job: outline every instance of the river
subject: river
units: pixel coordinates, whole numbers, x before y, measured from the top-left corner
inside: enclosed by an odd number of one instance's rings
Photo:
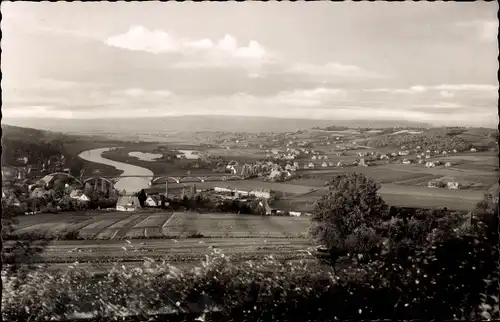
[[[101,148],[84,151],[78,155],[81,159],[91,162],[93,162],[111,166],[119,170],[123,171],[122,176],[114,186],[120,191],[125,190],[128,195],[139,191],[142,189],[149,187],[149,183],[152,179],[154,174],[151,170],[141,167],[111,160],[102,157],[102,153],[116,148],[111,148]],[[147,176],[145,177],[125,177],[127,176]]]

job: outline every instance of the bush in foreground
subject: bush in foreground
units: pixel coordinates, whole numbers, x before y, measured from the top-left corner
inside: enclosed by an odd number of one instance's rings
[[[233,263],[231,259],[215,250],[202,264],[189,271],[180,269],[165,262],[156,262],[147,258],[141,268],[127,268],[117,265],[108,273],[102,276],[95,276],[74,264],[69,266],[69,270],[50,273],[45,270],[35,271],[23,278],[11,275],[2,276],[4,288],[2,302],[3,319],[10,321],[39,321],[53,319],[63,320],[77,316],[96,316],[108,320],[121,316],[133,315],[140,316],[162,313],[178,312],[182,313],[218,311],[217,321],[234,321],[280,320],[295,321],[349,319],[479,319],[483,310],[483,318],[498,316],[498,305],[494,298],[485,294],[485,300],[475,296],[479,291],[487,288],[481,279],[490,279],[490,292],[494,291],[495,277],[485,274],[492,269],[465,260],[463,256],[454,260],[455,270],[446,273],[440,265],[453,248],[449,245],[438,245],[434,250],[425,255],[414,253],[415,257],[404,265],[398,264],[387,257],[361,265],[353,260],[348,267],[327,268],[321,267],[314,263],[302,261],[293,263],[278,262],[271,257],[259,262]],[[467,243],[472,253],[476,253],[472,244],[465,240],[455,246],[464,247]],[[477,278],[473,276],[475,266]]]

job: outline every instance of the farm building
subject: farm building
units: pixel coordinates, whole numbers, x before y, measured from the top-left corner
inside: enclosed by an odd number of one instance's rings
[[[426,169],[427,168],[435,167],[436,165],[436,163],[434,162],[427,162],[425,165]]]
[[[447,185],[448,189],[459,189],[459,183],[457,182],[448,182]]]
[[[452,163],[450,162],[446,162],[445,165],[445,167],[451,167],[452,165]]]
[[[251,190],[249,194],[254,196],[258,198],[264,198],[268,199],[271,197],[272,191],[264,189],[262,190]]]
[[[444,182],[437,180],[431,180],[430,182],[429,180],[428,187],[433,188],[441,188],[446,187],[446,184]]]
[[[138,199],[137,196],[132,196],[121,195],[118,199],[116,206],[116,210],[121,211],[134,211],[138,209],[142,208]]]
[[[272,215],[277,213],[277,210],[270,207],[266,199],[259,201],[259,207],[262,208],[263,208],[263,213],[264,211],[265,215]]]

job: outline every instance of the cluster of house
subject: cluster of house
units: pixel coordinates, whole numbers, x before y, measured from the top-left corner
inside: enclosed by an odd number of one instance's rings
[[[247,163],[240,165],[238,161],[231,160],[226,167],[229,172],[234,175],[240,175],[244,177],[257,176],[270,176],[271,178],[275,177],[277,172],[279,172],[286,176],[291,176],[294,171],[298,170],[298,162],[293,162],[289,161],[284,167],[277,163],[272,161],[259,161],[252,163]]]
[[[266,159],[285,160],[293,160],[297,158],[300,155],[301,151],[297,149],[287,147],[285,151],[279,150],[281,149],[274,148],[270,150],[266,150]]]
[[[459,183],[454,181],[450,181],[446,182],[442,180],[432,180],[428,182],[428,187],[433,188],[445,188],[447,187],[449,189],[458,189],[461,187]]]
[[[64,186],[56,188],[54,183],[59,179],[66,179],[70,177],[62,178],[64,174],[51,174],[45,176],[34,183],[12,184],[3,186],[2,198],[10,205],[17,206],[24,208],[33,205],[32,210],[35,211],[43,205],[47,205],[50,203],[57,208],[68,199],[77,204],[84,206],[91,201],[91,196],[83,192],[86,191],[92,191],[98,189],[102,191],[104,188],[108,196],[113,196],[114,189],[112,183],[108,181],[107,185],[103,184],[93,186],[90,180],[83,185],[75,179],[71,180],[65,180]],[[56,191],[60,188],[63,190]]]
[[[48,160],[43,161],[38,164],[34,163],[30,163],[29,157],[18,157],[16,160],[18,165],[12,166],[6,166],[2,165],[2,178],[8,178],[8,180],[24,180],[37,177],[49,173],[60,172],[65,173],[69,173],[70,169],[64,166],[66,161],[64,155],[54,155],[47,159]]]

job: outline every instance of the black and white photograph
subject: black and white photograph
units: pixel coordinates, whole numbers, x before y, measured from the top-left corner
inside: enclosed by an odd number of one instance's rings
[[[498,2],[272,1],[215,2],[137,1],[125,2],[1,1],[1,160],[2,320],[14,322],[71,321],[87,322],[108,321],[290,322],[359,320],[484,321],[500,320],[499,121],[499,89]]]

